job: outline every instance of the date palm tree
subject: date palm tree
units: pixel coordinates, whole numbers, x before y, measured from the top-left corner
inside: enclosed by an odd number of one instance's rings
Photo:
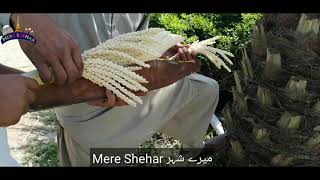
[[[320,160],[320,41],[319,28],[320,14],[265,14],[263,20],[252,30],[251,48],[242,49],[241,69],[234,72],[235,85],[232,89],[234,98],[232,102],[223,109],[226,130],[230,141],[230,154],[229,165],[244,166],[320,166]]]

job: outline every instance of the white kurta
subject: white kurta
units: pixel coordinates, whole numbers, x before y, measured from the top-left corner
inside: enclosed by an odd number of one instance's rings
[[[15,159],[10,155],[10,149],[8,144],[7,133],[5,128],[1,128],[0,126],[0,166],[19,166],[19,165]]]
[[[64,166],[89,166],[90,148],[99,147],[109,148],[124,147],[137,147],[147,140],[156,132],[162,132],[174,138],[183,141],[184,147],[203,148],[203,141],[218,102],[219,94],[219,86],[217,82],[211,79],[198,74],[193,74],[171,85],[155,91],[149,92],[147,96],[142,97],[144,104],[139,105],[135,108],[129,106],[117,107],[110,109],[92,106],[85,103],[56,108],[56,113],[61,126],[58,132],[59,152],[60,160]],[[146,29],[149,26],[144,14],[50,14],[50,17],[59,25],[72,35],[79,45],[82,51],[89,49],[109,39],[125,33]],[[215,118],[212,124],[216,124]]]

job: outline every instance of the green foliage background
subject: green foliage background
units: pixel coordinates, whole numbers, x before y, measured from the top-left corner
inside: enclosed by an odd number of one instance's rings
[[[252,29],[255,24],[262,18],[262,14],[254,13],[220,13],[222,14],[210,13],[155,13],[150,15],[150,27],[161,27],[174,33],[182,35],[186,38],[185,43],[191,43],[197,40],[202,40],[217,36],[222,36],[215,45],[217,47],[232,52],[236,57],[231,59],[235,64],[230,69],[239,69],[240,65],[239,60],[241,57],[241,47],[247,46],[249,42]],[[230,95],[222,94],[228,91],[233,83],[233,74],[223,69],[219,70],[208,60],[204,57],[200,55],[198,59],[202,60],[202,65],[200,73],[204,75],[212,78],[219,82],[220,88],[220,105],[223,104],[232,97],[225,97]]]

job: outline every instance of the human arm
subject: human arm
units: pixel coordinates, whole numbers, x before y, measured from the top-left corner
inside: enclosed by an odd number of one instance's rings
[[[12,13],[10,17],[11,23],[14,30],[17,25],[18,18],[19,16],[19,24],[22,30],[26,28],[31,28],[36,39],[36,44],[21,40],[19,42],[21,47],[24,52],[35,66],[39,72],[41,78],[44,82],[48,83],[52,81],[59,85],[61,85],[74,82],[77,79],[81,77],[82,72],[83,68],[83,64],[78,45],[67,32],[57,25],[49,16],[45,14],[25,13]]]
[[[12,68],[4,65],[0,64],[0,74],[19,74],[24,72],[17,69]]]
[[[104,87],[101,87],[84,78],[80,78],[73,83],[61,86],[58,86],[54,84],[46,84],[39,87],[35,93],[36,97],[35,101],[29,107],[34,110],[38,110],[60,106],[86,102],[99,99],[103,99],[107,98]],[[149,83],[143,84],[149,91],[161,88],[169,85],[174,83],[188,75],[198,71],[200,66],[198,61],[194,62],[186,62],[184,63],[173,61],[153,60],[153,61],[146,62],[152,66],[149,68],[143,68],[142,70],[134,71],[138,74],[146,78]],[[109,107],[115,106],[126,105],[121,99],[117,99],[117,103],[116,103]]]
[[[0,92],[0,100],[1,98],[0,105],[0,127],[5,127],[16,124],[20,119],[20,117],[28,111],[30,105],[34,102],[36,98],[35,91],[37,90],[38,86],[35,80],[28,78],[15,74],[0,74],[0,85],[1,83]]]

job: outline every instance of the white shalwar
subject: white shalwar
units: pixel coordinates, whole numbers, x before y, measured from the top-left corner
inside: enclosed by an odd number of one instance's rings
[[[4,128],[0,127],[0,166],[19,166],[19,165],[15,159],[11,156],[10,152],[10,148],[9,148],[7,135],[6,128]]]

